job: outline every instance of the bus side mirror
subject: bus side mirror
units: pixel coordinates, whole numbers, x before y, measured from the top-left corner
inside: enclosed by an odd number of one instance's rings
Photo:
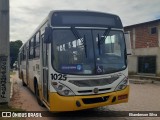
[[[45,28],[44,37],[44,43],[51,43],[52,39],[52,28],[51,27],[47,27]]]
[[[126,45],[127,55],[132,55],[131,41],[130,36],[130,32],[126,32],[125,34],[124,32],[125,37],[125,41]]]

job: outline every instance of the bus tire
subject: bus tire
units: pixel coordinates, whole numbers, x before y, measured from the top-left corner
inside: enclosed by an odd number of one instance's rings
[[[22,81],[22,85],[25,86],[26,86],[25,82],[24,81],[23,72],[21,75]]]
[[[38,104],[42,107],[44,107],[44,105],[42,101],[41,101],[39,97],[39,93],[38,84],[36,82],[35,89],[35,93],[37,101]]]

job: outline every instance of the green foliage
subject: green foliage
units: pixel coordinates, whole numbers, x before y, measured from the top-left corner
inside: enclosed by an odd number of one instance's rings
[[[10,71],[10,75],[15,75],[16,73],[17,72]]]
[[[0,112],[3,111],[25,111],[21,109],[19,108],[15,108],[8,105],[1,105],[0,103]]]
[[[11,41],[10,44],[10,67],[13,68],[13,65],[15,61],[17,61],[19,49],[22,45],[23,44],[21,40],[16,40],[18,41]]]

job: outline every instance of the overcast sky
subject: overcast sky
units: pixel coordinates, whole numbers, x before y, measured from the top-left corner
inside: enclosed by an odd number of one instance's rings
[[[51,10],[55,10],[59,9],[66,10],[64,9],[75,10],[90,10],[99,11],[116,14],[120,16],[121,19],[124,26],[150,21],[157,19],[160,19],[160,0],[10,0],[10,40],[13,41],[18,40],[22,40],[23,42],[27,41],[27,40],[40,23],[41,23]]]

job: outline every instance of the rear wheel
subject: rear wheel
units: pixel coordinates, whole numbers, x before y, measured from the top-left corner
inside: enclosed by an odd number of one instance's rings
[[[37,101],[40,106],[44,107],[44,105],[40,99],[39,97],[39,93],[38,84],[36,82],[35,89],[35,93]]]
[[[25,86],[27,85],[25,84],[23,74],[21,74],[22,81],[22,85]]]

